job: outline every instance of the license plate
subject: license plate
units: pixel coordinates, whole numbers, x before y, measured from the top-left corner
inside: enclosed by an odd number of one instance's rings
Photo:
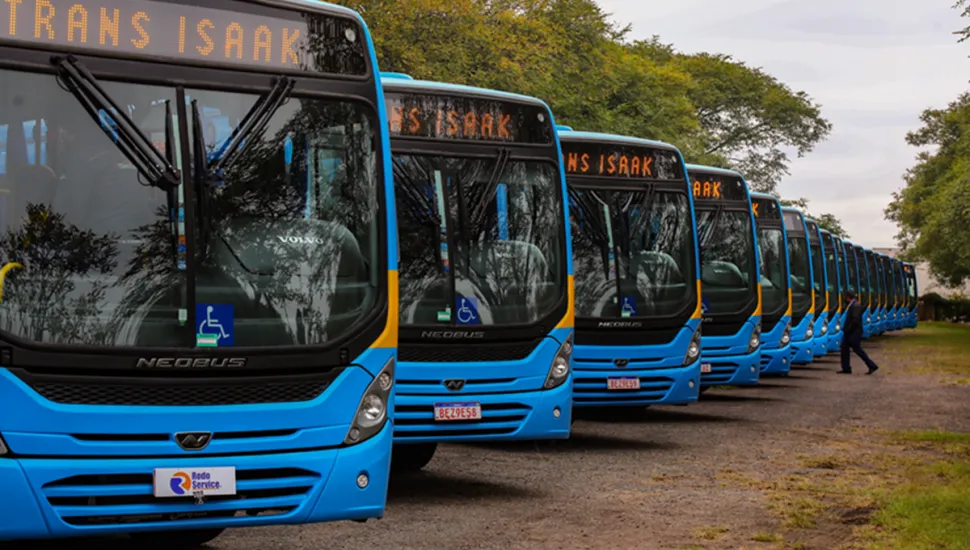
[[[236,473],[234,467],[214,467],[212,468],[159,468],[154,470],[154,496],[162,498],[183,497],[190,497],[199,494],[210,496],[217,495],[236,495]]]
[[[434,417],[435,421],[449,421],[478,420],[482,420],[482,411],[480,403],[474,402],[465,402],[463,403],[438,403],[434,404]]]
[[[619,376],[617,377],[608,377],[607,382],[608,390],[635,390],[640,389],[640,381],[639,377],[631,376]]]
[[[712,372],[712,367],[711,363],[702,363],[701,366],[701,373],[703,374]]]

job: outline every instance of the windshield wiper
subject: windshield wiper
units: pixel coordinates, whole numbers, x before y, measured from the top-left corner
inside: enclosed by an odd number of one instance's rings
[[[295,81],[288,77],[282,76],[276,79],[272,88],[266,93],[260,96],[244,117],[242,121],[234,130],[231,136],[218,152],[214,162],[210,164],[206,155],[203,159],[206,165],[206,176],[211,181],[218,181],[249,149],[262,134],[278,109],[285,103],[293,89]],[[193,111],[193,125],[201,124],[197,107]]]
[[[59,78],[68,91],[74,96],[99,127],[105,132],[123,154],[148,181],[148,184],[164,191],[175,189],[180,183],[180,174],[170,161],[158,151],[151,141],[105,91],[95,78],[79,60],[73,56],[53,57],[50,62],[57,69]]]
[[[472,212],[468,217],[469,223],[467,229],[465,224],[462,224],[463,240],[467,240],[467,236],[478,230],[479,226],[483,221],[487,213],[488,206],[497,191],[500,179],[511,156],[511,152],[507,149],[501,149],[498,154],[492,173],[484,188],[483,192],[479,199],[472,206]],[[460,206],[464,205],[466,201],[462,200]],[[459,183],[459,191],[461,191],[461,187]]]
[[[587,195],[580,192],[570,187],[568,193],[575,203],[583,216],[583,222],[581,226],[582,231],[596,244],[602,247],[609,247],[609,241],[608,229],[601,209],[597,208],[587,199]]]
[[[715,234],[720,217],[723,211],[723,206],[717,206],[712,217],[710,224],[709,224],[705,233],[699,240],[699,245],[702,251],[707,246],[714,234]]]
[[[652,209],[653,204],[656,193],[656,187],[652,185],[642,194],[643,198],[636,205],[636,209],[638,216],[633,225],[629,224],[631,206],[633,206],[633,201],[638,193],[632,193],[623,207],[621,211],[625,222],[621,225],[626,234],[621,237],[620,246],[625,248],[625,253],[629,261],[632,248],[632,240],[634,235],[639,235],[642,230],[653,220]]]

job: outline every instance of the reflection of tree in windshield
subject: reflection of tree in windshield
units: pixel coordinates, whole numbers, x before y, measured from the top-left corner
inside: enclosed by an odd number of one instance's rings
[[[66,221],[64,214],[52,213],[46,206],[27,204],[25,223],[17,229],[9,230],[0,245],[0,255],[4,264],[15,262],[23,266],[9,272],[3,285],[3,304],[0,308],[0,329],[37,341],[56,343],[93,343],[106,341],[111,333],[105,324],[97,320],[108,284],[102,279],[114,270],[118,253],[116,238],[82,230]]]
[[[549,311],[561,296],[563,265],[561,250],[563,231],[556,173],[552,164],[532,162],[472,159],[452,157],[396,155],[394,168],[401,252],[401,321],[407,324],[466,322],[452,313],[459,297],[473,300],[478,313],[472,321],[476,324],[502,324],[534,322]]]
[[[350,327],[373,308],[376,298],[377,215],[376,166],[372,148],[373,128],[361,105],[291,98],[272,118],[264,136],[247,136],[254,141],[244,156],[217,180],[197,179],[196,219],[199,250],[196,277],[197,304],[231,304],[234,309],[236,340],[250,346],[319,344],[345,334]],[[161,262],[150,271],[132,269],[127,276],[136,289],[127,296],[134,308],[173,270],[174,262]],[[216,92],[190,92],[201,105],[230,110],[231,118],[241,118],[256,97]],[[164,222],[153,226],[145,238],[147,253],[171,256],[170,230]],[[208,153],[218,152],[220,143],[205,143]]]
[[[732,313],[740,312],[756,295],[753,278],[755,265],[753,236],[751,226],[750,213],[745,211],[727,211],[720,207],[715,210],[701,210],[697,212],[698,233],[701,244],[702,291],[708,303],[707,314]]]
[[[773,228],[759,229],[759,251],[761,255],[763,308],[765,315],[782,315],[788,306],[788,285],[786,273],[784,242],[784,237],[781,229]]]
[[[576,274],[576,315],[588,317],[644,317],[674,315],[695,299],[691,223],[688,198],[685,194],[653,190],[610,191],[573,188],[570,192],[570,215],[573,231],[574,269]]]

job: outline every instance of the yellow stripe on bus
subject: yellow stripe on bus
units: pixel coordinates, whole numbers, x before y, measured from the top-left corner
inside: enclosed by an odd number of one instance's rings
[[[700,279],[696,280],[697,299],[697,303],[696,308],[694,312],[691,317],[691,319],[702,319],[702,283]]]
[[[399,310],[399,301],[398,270],[389,270],[387,286],[388,290],[388,313],[385,330],[369,348],[396,348],[398,344]]]
[[[574,297],[574,276],[570,274],[567,278],[567,292],[568,302],[567,311],[561,320],[555,327],[556,329],[563,328],[574,328],[575,320]]]
[[[3,290],[5,279],[8,273],[13,269],[18,268],[23,269],[23,265],[17,262],[9,262],[3,266],[0,270],[0,302],[2,302],[3,294]]]

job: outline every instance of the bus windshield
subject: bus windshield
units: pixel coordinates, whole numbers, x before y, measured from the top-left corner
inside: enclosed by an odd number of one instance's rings
[[[775,316],[782,315],[787,311],[788,303],[788,280],[785,261],[785,248],[784,235],[781,228],[758,228],[759,249],[761,256],[761,275],[763,311],[766,316]]]
[[[869,273],[869,284],[870,306],[874,308],[879,305],[878,304],[880,290],[879,289],[879,277],[875,259],[871,252],[866,251],[865,255]]]
[[[550,312],[559,302],[565,290],[564,225],[562,221],[561,180],[556,165],[550,162],[498,158],[479,158],[415,154],[396,154],[393,158],[399,229],[400,263],[400,322],[411,325],[504,325],[534,323]]]
[[[859,287],[859,270],[857,262],[856,250],[851,246],[845,246],[846,257],[846,261],[848,272],[848,282],[847,289],[857,294],[861,291]]]
[[[748,305],[756,294],[755,255],[750,211],[726,210],[722,207],[696,211],[698,233],[701,244],[702,289],[706,305],[706,314],[714,315],[739,313]]]
[[[570,188],[570,216],[572,227],[576,289],[575,304],[577,316],[600,318],[658,317],[675,315],[681,312],[690,304],[696,304],[692,227],[689,199],[686,193],[648,190],[599,190]]]
[[[812,308],[811,281],[811,268],[809,260],[809,248],[804,235],[790,234],[788,238],[793,308],[793,318],[799,320],[807,314]]]
[[[825,275],[824,258],[820,243],[811,243],[812,268],[815,296],[814,303],[816,315],[820,314],[825,308],[826,302]]]
[[[162,153],[197,179],[197,196],[186,196],[184,185],[169,191],[152,186],[122,153],[104,110],[100,125],[52,75],[0,70],[0,125],[7,128],[4,171],[0,176],[0,227],[6,234],[0,249],[1,262],[22,264],[7,277],[0,309],[0,329],[22,338],[44,343],[158,347],[316,345],[347,335],[356,323],[374,310],[379,286],[379,200],[375,142],[376,112],[363,103],[294,97],[274,111],[263,132],[249,136],[248,153],[214,180],[192,168],[194,158],[176,163],[178,145],[176,107],[181,97],[175,88],[104,81],[100,85]],[[200,149],[214,161],[235,129],[260,96],[209,90],[185,90],[185,101],[198,100]],[[182,205],[194,205],[196,234],[186,236]],[[192,304],[187,299],[187,273],[193,273],[196,299]],[[193,308],[199,327],[187,326],[188,309]],[[189,258],[190,242],[198,254]]]
[[[829,307],[829,318],[833,317],[837,309],[839,289],[839,266],[834,246],[834,241],[830,235],[823,235],[823,243],[825,251],[825,263],[827,278],[826,290],[828,295]]]

